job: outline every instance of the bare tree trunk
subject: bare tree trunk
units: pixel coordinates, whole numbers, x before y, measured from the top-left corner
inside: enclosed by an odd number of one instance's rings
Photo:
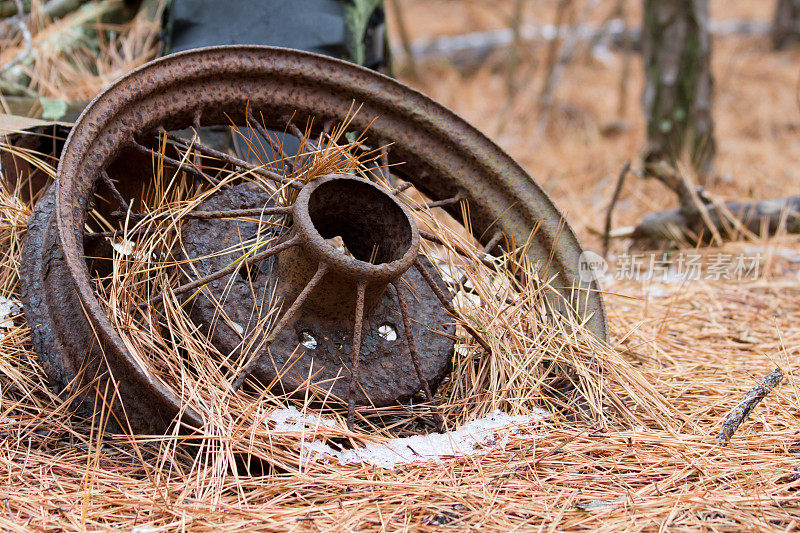
[[[715,150],[712,114],[713,82],[710,67],[711,42],[708,25],[709,21],[708,0],[645,0],[642,42],[644,67],[646,79],[643,100],[647,121],[648,144],[645,159],[645,165],[666,162],[673,166],[685,155],[690,156],[693,167],[703,176],[710,168]]]
[[[796,44],[800,39],[800,0],[777,0],[771,31],[772,44],[775,49],[782,49],[792,44]]]

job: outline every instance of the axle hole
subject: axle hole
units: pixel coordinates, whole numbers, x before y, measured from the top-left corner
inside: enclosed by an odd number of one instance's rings
[[[316,349],[317,345],[318,345],[317,341],[313,335],[308,331],[302,331],[299,335],[300,340],[300,344],[309,349]]]
[[[379,335],[385,340],[391,342],[397,340],[398,336],[395,327],[391,324],[385,323],[380,325],[377,330]]]
[[[401,208],[392,197],[372,185],[354,180],[340,179],[326,182],[317,187],[311,194],[308,205],[308,211],[315,230],[325,239],[340,237],[344,249],[357,260],[374,264],[383,264],[398,260],[409,250],[412,242],[412,229],[411,222]]]

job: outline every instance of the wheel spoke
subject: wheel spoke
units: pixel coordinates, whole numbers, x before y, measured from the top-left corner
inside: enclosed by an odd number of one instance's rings
[[[263,344],[262,348],[262,352],[248,362],[231,384],[231,392],[237,391],[248,377],[267,354],[269,353],[267,349],[274,341],[290,320],[302,306],[309,295],[314,288],[321,280],[328,270],[328,266],[324,263],[320,263],[314,275],[284,314],[281,319],[270,332]]]
[[[201,120],[201,115],[198,111],[193,117],[194,142],[200,142]],[[192,160],[194,165],[199,168],[201,167],[202,156],[198,151],[194,150]],[[199,192],[201,188],[202,182],[195,178],[194,185],[195,194]]]
[[[391,173],[389,169],[389,147],[385,145],[380,148],[380,154],[379,159],[380,163],[381,171],[387,184],[391,185]]]
[[[115,200],[119,206],[125,211],[130,211],[131,207],[129,203],[125,199],[113,181],[110,177],[105,169],[101,171],[101,178],[106,185],[109,189]]]
[[[438,285],[424,266],[416,259],[414,262],[414,266],[437,297],[448,312],[455,317],[460,316],[451,302]],[[491,353],[492,350],[490,346],[474,328],[465,322],[463,326],[470,334],[487,352]]]
[[[219,183],[217,180],[209,176],[200,170],[191,165],[185,164],[155,150],[147,147],[133,140],[130,145],[135,149],[140,152],[161,160],[166,164],[181,171],[187,172],[195,176],[206,180],[215,185]]]
[[[414,185],[410,182],[406,182],[396,187],[392,190],[392,194],[396,195],[412,187]]]
[[[502,239],[504,235],[501,231],[497,231],[490,240],[483,248],[483,253],[488,255],[492,251],[493,251]],[[462,289],[466,290],[465,286],[468,279],[465,273],[461,278],[458,285]]]
[[[448,246],[445,242],[433,233],[424,230],[418,229],[421,238],[428,240],[436,244],[443,246]],[[486,257],[479,257],[480,262],[488,267],[493,268],[496,266],[491,260]],[[464,251],[457,248],[452,248],[455,252],[464,257],[471,260],[475,258],[471,256]]]
[[[333,120],[326,120],[323,125],[323,128],[318,139],[318,145],[322,147],[323,140],[325,136],[329,137],[332,130],[335,124]]]
[[[258,166],[210,147],[198,142],[191,143],[181,137],[166,131],[163,128],[159,130],[168,140],[186,149],[192,148],[204,155],[218,159],[222,161],[254,173],[273,181],[293,188],[300,189],[302,185],[278,173],[268,170],[262,166]]]
[[[193,120],[193,128],[194,128],[197,141],[200,141],[201,119],[201,115],[199,112],[194,115]]]
[[[359,381],[360,355],[362,332],[366,283],[362,282],[357,285],[357,294],[354,325],[351,370],[351,376],[348,394],[348,414],[347,419],[348,427],[351,431],[354,430],[355,413],[355,396]]]
[[[440,207],[444,207],[456,204],[460,202],[465,199],[465,195],[460,192],[453,197],[441,200],[429,202],[429,203],[414,207],[414,210],[425,210]]]
[[[230,218],[257,217],[268,215],[285,215],[291,213],[293,207],[287,206],[276,206],[278,207],[211,211],[193,211],[181,215],[180,219],[200,219],[204,220]],[[176,215],[170,213],[161,213],[151,214],[133,213],[129,214],[119,211],[115,211],[110,214],[112,218],[120,219],[129,216],[134,220],[141,220],[148,218],[153,221],[171,219]]]
[[[116,238],[134,236],[145,235],[157,232],[162,228],[147,227],[149,228],[137,228],[129,230],[121,230],[98,232],[87,232],[84,234],[84,238],[94,239],[105,238]]]
[[[488,255],[491,251],[495,249],[504,236],[503,232],[497,231],[483,249],[483,253]],[[455,288],[456,291],[462,291],[469,294],[473,294],[480,297],[481,295],[473,288],[465,287],[468,280],[467,274],[463,274]],[[514,303],[514,299],[510,297],[505,297],[505,304],[510,304]],[[500,300],[499,295],[496,299]]]
[[[379,162],[374,160],[370,161],[367,161],[368,165],[366,163],[364,166],[366,171],[365,173],[367,178],[371,181],[378,184],[383,184],[383,173],[381,168]]]
[[[230,274],[241,266],[245,265],[249,266],[296,245],[300,242],[299,238],[295,236],[266,250],[250,256],[232,264],[225,268],[196,280],[177,287],[172,291],[174,295],[179,295],[201,287],[211,282]],[[163,295],[159,295],[143,303],[138,307],[144,307],[149,304],[153,305],[163,301]]]
[[[434,402],[434,398],[428,382],[424,377],[415,343],[413,336],[412,323],[409,315],[406,301],[401,291],[401,288],[398,283],[392,283],[398,302],[402,321],[403,321],[407,344],[413,364],[427,400],[430,404],[432,413],[436,423],[437,430],[441,433],[444,429],[445,425],[443,417],[440,411]]]

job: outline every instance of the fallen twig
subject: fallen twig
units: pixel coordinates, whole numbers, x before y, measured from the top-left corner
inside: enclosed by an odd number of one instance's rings
[[[729,202],[718,205],[705,205],[708,221],[716,228],[723,227],[726,221],[731,222],[735,230],[743,233],[748,232],[755,235],[773,235],[782,230],[791,234],[800,233],[800,195],[782,198],[762,200],[754,202]],[[637,239],[676,240],[679,236],[700,235],[708,225],[700,212],[687,214],[685,209],[673,209],[646,214],[630,234],[618,235]]]
[[[631,168],[630,160],[627,160],[620,172],[614,192],[606,213],[606,220],[603,238],[603,257],[607,256],[611,231],[612,214],[615,206],[619,198],[623,186],[624,180]]]
[[[719,433],[716,438],[716,443],[722,446],[726,446],[733,435],[738,428],[746,419],[759,402],[765,398],[781,381],[783,377],[783,373],[780,368],[776,368],[749,391],[729,414]]]
[[[417,61],[428,61],[445,58],[459,58],[463,61],[471,62],[501,48],[511,45],[514,38],[512,28],[504,28],[493,30],[415,39],[410,44],[410,52]],[[637,27],[628,27],[624,19],[616,18],[609,21],[605,28],[592,22],[577,27],[578,37],[581,41],[591,41],[597,39],[598,34],[602,34],[616,46],[628,47],[635,50],[640,48],[641,29]],[[710,33],[714,36],[728,36],[732,35],[755,36],[767,34],[770,28],[769,21],[755,20],[724,19],[710,21]],[[522,26],[520,32],[523,43],[534,42],[548,42],[562,38],[570,30],[567,24],[527,24]],[[398,54],[404,53],[403,46],[396,46]]]

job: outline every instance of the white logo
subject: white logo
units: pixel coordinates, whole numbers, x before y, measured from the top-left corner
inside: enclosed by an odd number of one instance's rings
[[[580,254],[578,264],[578,272],[580,280],[585,283],[589,283],[596,281],[606,273],[608,269],[608,263],[603,257],[596,253],[591,251],[585,251]]]

